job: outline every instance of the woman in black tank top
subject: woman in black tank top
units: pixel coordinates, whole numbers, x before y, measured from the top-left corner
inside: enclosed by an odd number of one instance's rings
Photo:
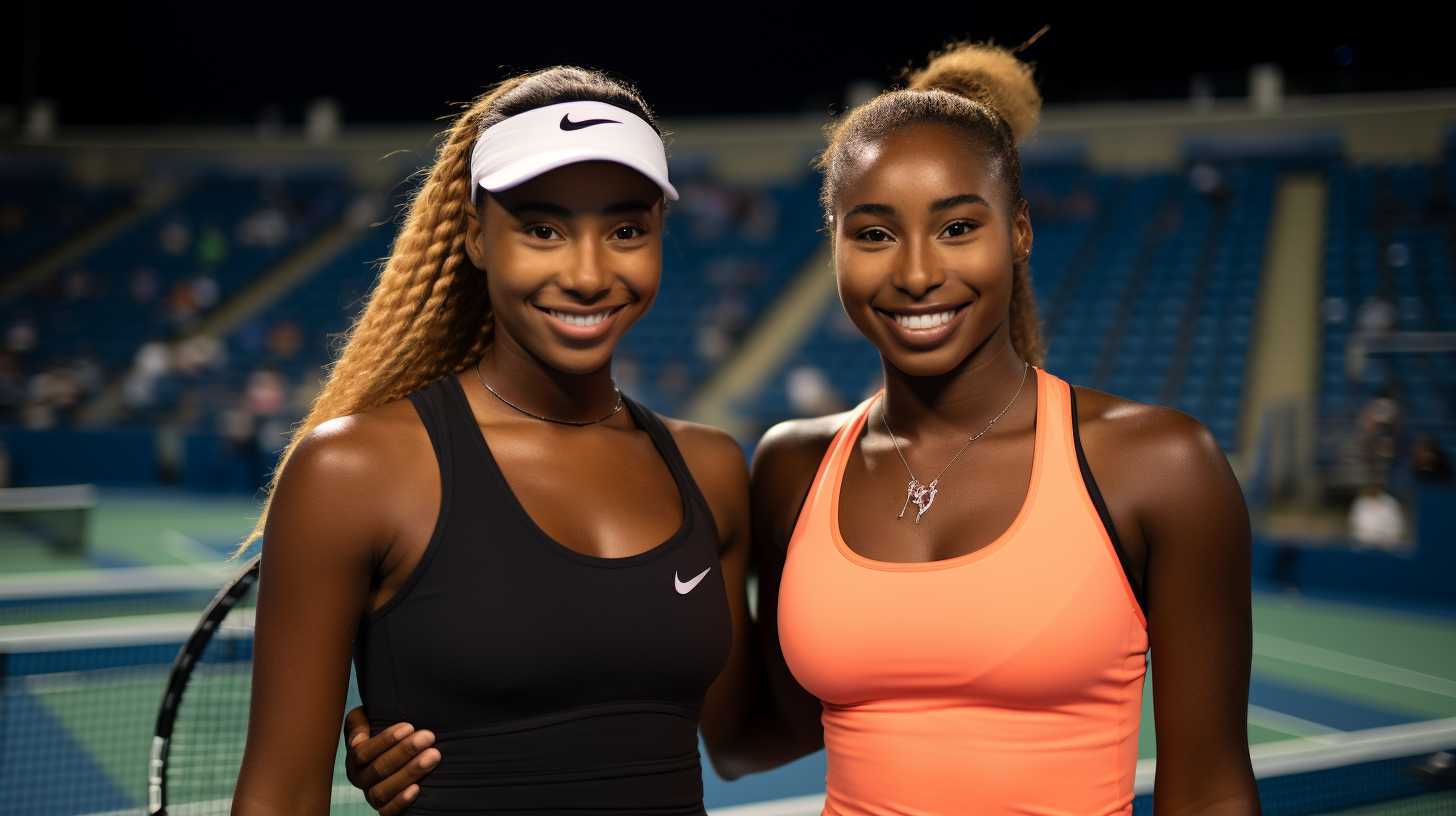
[[[386,812],[442,813],[703,814],[698,725],[721,773],[731,776],[756,768],[744,747],[753,743],[745,581],[749,532],[746,466],[737,443],[721,431],[661,418],[617,392],[610,373],[615,342],[651,305],[660,281],[663,208],[674,197],[652,114],[633,90],[592,71],[559,67],[507,81],[483,96],[455,122],[320,397],[287,449],[263,517],[245,545],[267,530],[258,608],[252,709],[233,813],[325,813],[351,658],[370,724],[409,723],[352,743],[353,777]],[[419,782],[400,789],[377,783],[402,751],[412,754]]]

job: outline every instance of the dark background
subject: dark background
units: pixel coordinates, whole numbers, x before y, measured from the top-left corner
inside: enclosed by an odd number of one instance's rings
[[[1254,11],[1194,3],[1149,7],[1097,4],[1101,14],[1069,14],[1032,5],[916,2],[832,4],[688,2],[671,3],[417,2],[323,7],[297,2],[165,2],[134,8],[24,0],[7,13],[0,46],[7,62],[0,104],[21,107],[36,97],[54,101],[61,125],[242,124],[265,114],[296,123],[310,100],[326,95],[339,101],[345,123],[421,122],[444,115],[494,81],[516,72],[564,62],[606,69],[637,82],[658,113],[668,116],[805,112],[823,114],[839,104],[851,79],[887,82],[952,38],[969,38],[1016,46],[1048,23],[1052,30],[1028,50],[1048,103],[1186,98],[1192,75],[1205,75],[1220,98],[1244,95],[1249,64],[1268,61],[1282,66],[1288,94],[1456,87],[1456,67],[1443,25],[1392,6],[1340,10],[1328,3],[1317,18],[1275,20]]]

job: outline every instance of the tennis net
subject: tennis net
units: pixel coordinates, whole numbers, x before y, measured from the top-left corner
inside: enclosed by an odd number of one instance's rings
[[[1449,816],[1456,813],[1456,790],[1453,786],[1452,754],[1456,751],[1456,717],[1254,746],[1251,753],[1263,811],[1266,816],[1302,816],[1306,814],[1345,814],[1349,816]],[[1134,814],[1153,814],[1151,795],[1156,762],[1146,759],[1139,766]]]
[[[90,514],[96,504],[96,491],[92,484],[57,486],[0,488],[0,547],[7,549],[31,546],[39,546],[65,556],[81,556],[89,547]]]
[[[183,614],[141,616],[75,624],[33,624],[0,628],[0,790],[5,791],[5,812],[20,814],[139,814],[146,807],[148,762],[157,713],[174,658],[197,622],[196,611]],[[372,813],[359,794],[345,783],[341,749],[336,756],[335,813]],[[246,701],[240,699],[228,726],[209,725],[209,734],[225,733],[238,744],[215,746],[220,753],[237,758],[246,729]],[[242,635],[209,652],[209,661],[250,661],[252,653],[251,635]],[[217,790],[214,801],[169,808],[169,812],[225,812],[231,789]],[[207,683],[207,667],[198,667],[194,683]],[[351,685],[350,705],[357,705],[357,696]]]

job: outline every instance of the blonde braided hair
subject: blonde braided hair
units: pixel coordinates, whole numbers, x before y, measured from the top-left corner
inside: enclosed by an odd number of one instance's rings
[[[345,335],[337,359],[327,366],[327,377],[304,420],[296,424],[268,484],[267,493],[253,529],[235,550],[235,558],[263,535],[271,502],[282,472],[295,449],[319,425],[331,419],[359,413],[402,398],[437,379],[476,364],[493,339],[493,320],[485,273],[470,261],[465,246],[469,236],[470,156],[477,134],[499,121],[525,111],[569,101],[600,101],[627,109],[658,129],[650,109],[632,86],[597,71],[569,66],[559,66],[501,81],[468,105],[445,133],[434,163],[408,206],[407,215],[362,310]]]

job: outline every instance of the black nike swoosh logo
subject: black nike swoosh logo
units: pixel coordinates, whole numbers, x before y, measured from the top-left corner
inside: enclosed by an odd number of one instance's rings
[[[576,122],[570,121],[569,114],[564,114],[559,127],[564,131],[573,131],[601,124],[612,123],[621,123],[617,120],[603,119],[589,119]]]

